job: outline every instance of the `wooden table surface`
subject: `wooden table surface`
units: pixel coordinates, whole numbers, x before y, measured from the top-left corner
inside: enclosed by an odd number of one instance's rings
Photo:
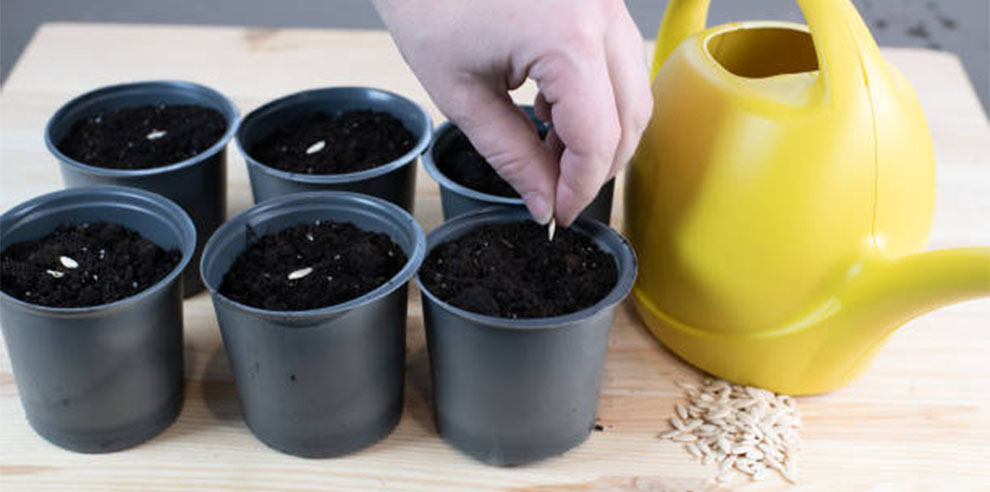
[[[711,480],[716,470],[689,461],[680,446],[656,439],[681,391],[672,382],[702,377],[652,339],[628,305],[620,306],[610,340],[599,417],[603,430],[566,455],[514,470],[487,467],[460,454],[436,437],[430,413],[428,370],[418,292],[410,298],[406,409],[399,427],[378,445],[344,458],[311,460],[278,454],[254,439],[243,422],[231,374],[207,293],[185,302],[187,400],[178,421],[155,439],[130,450],[106,455],[82,455],[61,450],[37,437],[26,423],[5,349],[0,350],[0,490],[222,490],[611,491],[669,491],[718,489]],[[34,196],[62,188],[57,166],[43,145],[42,130],[49,116],[69,98],[99,86],[131,80],[174,78],[200,82],[230,95],[244,114],[270,99],[305,88],[335,85],[370,85],[396,91],[427,107],[436,124],[443,120],[384,32],[65,24],[49,24],[39,30],[0,92],[0,210]],[[990,301],[981,300],[950,307],[915,320],[896,333],[864,377],[843,389],[823,396],[799,398],[805,444],[796,461],[802,490],[989,490],[990,469]],[[936,142],[939,188],[932,247],[990,244],[990,127],[957,58],[932,51],[888,49],[887,58],[903,70],[917,88]],[[428,232],[441,222],[438,188],[420,167],[415,214]],[[229,215],[252,204],[243,158],[229,146]],[[776,477],[758,484],[739,478],[727,488],[746,490],[779,490],[789,486]],[[612,224],[620,224],[622,192],[618,192]],[[520,101],[531,101],[534,87],[526,86],[516,94]]]

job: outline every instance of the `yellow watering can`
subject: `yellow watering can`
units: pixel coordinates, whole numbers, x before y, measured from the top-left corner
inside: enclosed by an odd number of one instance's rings
[[[866,26],[848,0],[797,0],[809,25],[767,21],[733,23],[705,29],[709,0],[671,0],[657,37],[653,70],[654,114],[632,162],[627,182],[625,229],[640,259],[640,274],[633,294],[637,309],[655,335],[678,355],[705,371],[730,380],[792,394],[813,394],[838,388],[858,376],[893,331],[908,320],[941,306],[990,294],[990,247],[925,251],[933,217],[935,187],[932,142],[915,93],[903,76],[884,61]]]

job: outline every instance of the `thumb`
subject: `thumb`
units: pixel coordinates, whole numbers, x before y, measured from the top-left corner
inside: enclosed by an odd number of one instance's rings
[[[558,168],[549,150],[543,143],[528,116],[514,104],[507,93],[499,93],[482,84],[468,89],[462,100],[466,107],[450,110],[454,122],[465,134],[474,146],[502,178],[506,180],[521,196],[534,220],[542,224],[548,223],[553,214]]]

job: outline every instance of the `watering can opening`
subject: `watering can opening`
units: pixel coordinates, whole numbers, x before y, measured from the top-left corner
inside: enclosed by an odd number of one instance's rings
[[[785,27],[756,27],[744,25],[737,25],[722,31],[714,33],[705,40],[705,48],[711,58],[725,70],[737,76],[748,78],[765,78],[781,75],[818,71],[818,61],[814,43],[809,31]]]

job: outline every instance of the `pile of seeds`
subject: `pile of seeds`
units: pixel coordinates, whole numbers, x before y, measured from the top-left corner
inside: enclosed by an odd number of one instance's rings
[[[672,429],[661,434],[660,438],[682,443],[686,451],[706,465],[714,462],[719,464],[720,471],[716,480],[724,483],[737,472],[744,473],[754,480],[761,480],[774,471],[790,482],[797,483],[791,457],[800,445],[797,429],[803,425],[793,397],[785,395],[777,395],[767,390],[733,384],[723,380],[706,379],[701,388],[689,383],[677,383],[686,393],[690,403],[675,405],[676,415],[669,418]]]

